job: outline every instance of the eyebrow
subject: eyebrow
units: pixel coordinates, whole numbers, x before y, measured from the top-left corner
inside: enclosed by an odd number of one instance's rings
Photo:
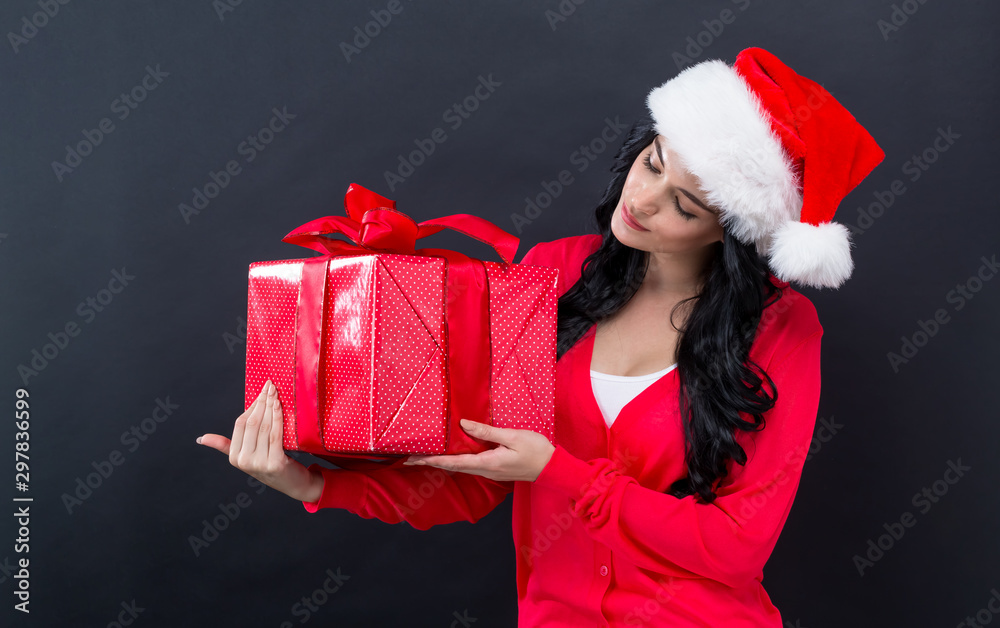
[[[708,207],[703,203],[694,195],[688,191],[682,188],[678,188],[679,190],[695,203],[705,210],[713,214],[719,213]],[[654,140],[654,145],[659,156],[661,163],[666,163],[660,146],[659,137],[655,137]]]

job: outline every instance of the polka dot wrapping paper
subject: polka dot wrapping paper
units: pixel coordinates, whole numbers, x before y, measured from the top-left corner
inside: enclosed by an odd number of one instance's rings
[[[245,407],[249,407],[267,379],[274,381],[283,413],[283,448],[315,454],[378,455],[475,453],[496,445],[467,436],[458,423],[462,417],[501,427],[533,430],[553,440],[556,348],[557,268],[471,260],[474,274],[460,274],[445,256],[376,253],[258,262],[249,265]],[[318,349],[316,389],[308,404],[314,404],[318,425],[304,420],[309,414],[296,406],[310,389],[302,385],[306,340]],[[321,320],[303,320],[303,296],[318,299],[321,295]],[[482,416],[457,416],[461,408],[482,408]],[[457,303],[476,304],[463,315]]]

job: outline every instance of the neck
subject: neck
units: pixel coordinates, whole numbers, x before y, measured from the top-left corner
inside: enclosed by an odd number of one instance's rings
[[[683,253],[649,253],[649,264],[640,290],[649,296],[669,298],[679,295],[685,296],[698,294],[701,289],[702,275],[712,253],[711,247],[705,247],[699,250]]]

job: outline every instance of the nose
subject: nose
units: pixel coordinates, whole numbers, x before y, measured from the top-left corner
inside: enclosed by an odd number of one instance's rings
[[[647,188],[633,194],[626,202],[630,211],[636,215],[649,216],[653,215],[657,211],[659,200],[658,195],[652,190]]]

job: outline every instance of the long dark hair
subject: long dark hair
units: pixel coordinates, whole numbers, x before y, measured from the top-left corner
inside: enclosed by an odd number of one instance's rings
[[[715,500],[714,484],[727,476],[727,460],[746,464],[746,453],[736,440],[735,430],[756,431],[764,428],[763,413],[775,406],[778,392],[768,374],[748,357],[764,309],[781,298],[781,288],[770,281],[769,268],[753,244],[742,244],[725,229],[725,242],[714,242],[714,255],[703,270],[700,294],[681,301],[670,312],[670,322],[679,332],[677,371],[680,382],[679,406],[685,427],[687,476],[673,483],[667,493],[679,498],[696,493],[706,504]],[[629,171],[641,152],[652,143],[657,133],[649,116],[640,118],[630,130],[612,165],[613,177],[594,213],[597,229],[604,239],[599,248],[582,262],[582,277],[559,299],[557,354],[560,359],[595,323],[616,313],[631,299],[641,285],[649,263],[649,253],[622,245],[611,232],[610,222]],[[694,304],[682,329],[673,324],[674,313],[693,299]],[[765,378],[774,394],[770,394],[762,387]],[[744,420],[739,413],[747,413],[753,420]]]

